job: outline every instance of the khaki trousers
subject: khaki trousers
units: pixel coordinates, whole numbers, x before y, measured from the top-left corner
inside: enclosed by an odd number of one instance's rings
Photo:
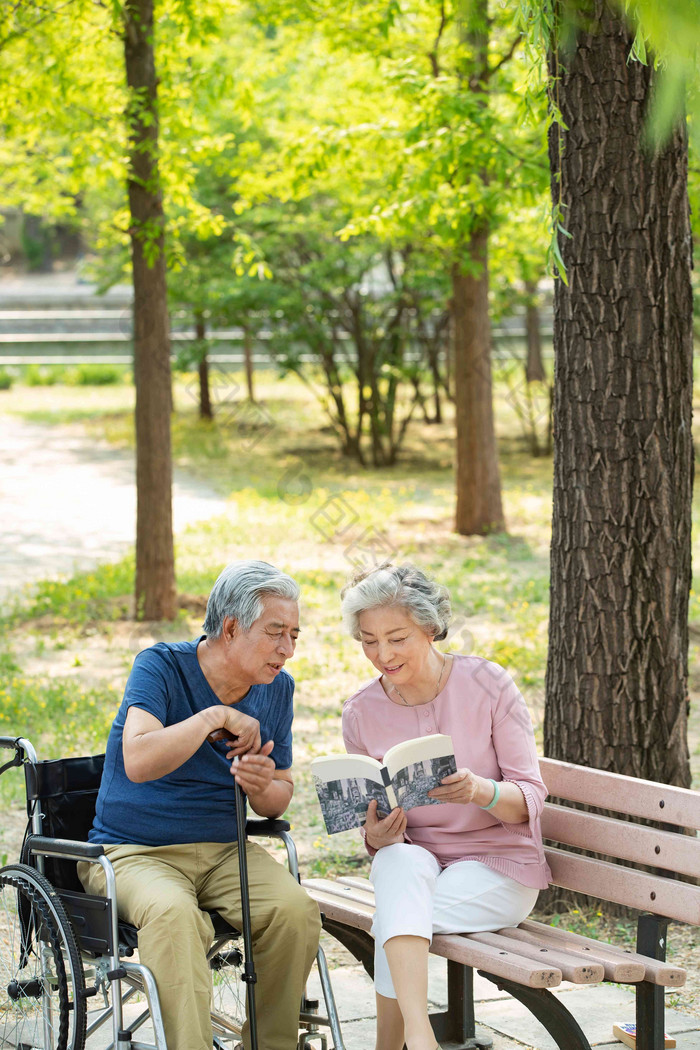
[[[206,954],[213,940],[213,927],[206,910],[216,911],[234,927],[241,929],[241,904],[237,844],[196,843],[169,846],[109,845],[104,849],[115,870],[119,917],[139,928],[139,960],[152,970],[159,992],[168,1050],[212,1050],[213,1038],[210,1016],[211,979]],[[300,1001],[318,945],[320,918],[318,908],[287,870],[257,844],[248,841],[247,847],[253,951],[257,980],[255,992],[259,1039],[262,1050],[296,1050]],[[77,872],[87,891],[102,896],[106,890],[102,867],[81,861]],[[248,1023],[243,1030],[244,1047],[249,1050]]]

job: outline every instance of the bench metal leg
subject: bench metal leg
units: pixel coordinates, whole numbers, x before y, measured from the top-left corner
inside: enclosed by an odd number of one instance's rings
[[[363,966],[368,975],[372,978],[374,977],[374,940],[369,933],[333,921],[322,915],[323,927],[327,932],[347,948],[351,953]]]
[[[522,1002],[547,1030],[561,1050],[591,1050],[590,1044],[578,1023],[560,999],[547,989],[527,987],[506,979],[494,976],[479,969],[478,973],[497,985],[499,989],[507,991],[510,995]]]
[[[637,1050],[664,1050],[664,1020],[665,1004],[663,987],[644,981],[636,985],[636,1014]],[[666,947],[668,919],[651,914],[641,914],[638,920],[636,952],[657,960],[664,961],[666,957]]]
[[[493,1044],[493,1040],[488,1036],[477,1036],[475,1030],[475,1020],[473,990],[473,969],[451,960],[447,960],[447,976],[448,1002],[446,1011],[429,1015],[437,1039],[443,1050],[488,1050]]]

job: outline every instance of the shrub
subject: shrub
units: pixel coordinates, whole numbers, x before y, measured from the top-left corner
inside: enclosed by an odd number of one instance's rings
[[[122,382],[125,374],[124,367],[103,363],[85,363],[77,366],[66,375],[66,382],[72,385],[85,386],[97,386],[118,384]]]
[[[4,390],[8,390],[11,388],[13,381],[13,377],[5,368],[0,368],[0,391]]]
[[[27,385],[32,387],[47,386],[53,386],[59,380],[62,369],[55,366],[40,366],[36,364],[30,364],[26,366],[24,380]]]

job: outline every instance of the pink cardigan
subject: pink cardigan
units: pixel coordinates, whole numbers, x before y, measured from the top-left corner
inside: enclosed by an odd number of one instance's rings
[[[345,701],[341,723],[347,752],[366,754],[381,760],[389,747],[404,740],[441,732],[452,736],[458,769],[466,767],[482,777],[519,784],[526,801],[530,819],[520,824],[508,824],[476,806],[450,803],[413,808],[407,814],[406,840],[430,850],[443,866],[463,860],[478,860],[528,887],[546,888],[551,875],[543,853],[540,818],[547,791],[540,776],[532,725],[527,707],[512,679],[503,668],[482,658],[456,654],[446,685],[432,702],[412,708],[390,701],[376,677]]]

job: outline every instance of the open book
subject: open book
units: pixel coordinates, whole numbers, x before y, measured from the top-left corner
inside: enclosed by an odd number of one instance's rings
[[[312,759],[311,768],[328,835],[360,826],[364,823],[369,802],[373,799],[377,800],[379,814],[386,816],[396,805],[408,810],[415,807],[438,803],[437,799],[428,797],[427,792],[438,785],[443,778],[457,771],[451,736],[441,734],[416,738],[401,742],[386,751],[383,764],[372,757],[352,754],[338,754]]]

